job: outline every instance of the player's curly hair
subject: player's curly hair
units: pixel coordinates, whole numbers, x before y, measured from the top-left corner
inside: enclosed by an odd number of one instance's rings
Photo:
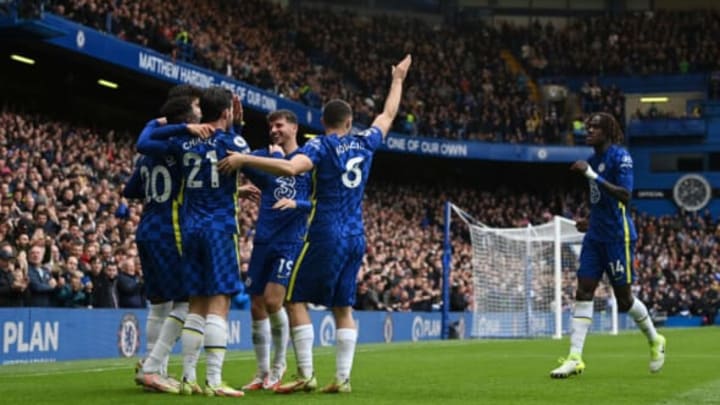
[[[591,114],[591,119],[596,116],[600,118],[600,127],[605,135],[609,137],[612,143],[617,144],[622,144],[624,140],[624,135],[622,129],[619,124],[615,117],[611,114],[603,112],[599,112]]]

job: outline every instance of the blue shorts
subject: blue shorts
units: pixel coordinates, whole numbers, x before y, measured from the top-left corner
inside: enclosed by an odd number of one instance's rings
[[[167,238],[155,240],[140,240],[136,241],[143,274],[145,292],[148,299],[164,301],[186,301],[188,296],[183,281],[181,259],[175,240]]]
[[[239,261],[237,235],[203,229],[183,231],[182,236],[183,254],[182,258],[183,266],[183,273],[189,296],[207,297],[217,295],[233,295],[242,290]]]
[[[336,307],[353,306],[356,296],[356,280],[365,251],[365,239],[363,234],[342,239],[316,242],[306,242],[303,246],[302,250],[295,263],[288,287],[286,299],[291,302],[307,302],[330,307]]]
[[[279,284],[287,288],[292,270],[296,259],[302,249],[303,243],[255,243],[253,248],[248,271],[248,277],[246,281],[246,286],[248,294],[258,296],[263,295],[266,286],[268,282]]]
[[[604,242],[589,240],[586,237],[583,241],[580,259],[580,266],[577,272],[578,278],[588,278],[596,280],[600,280],[605,272],[613,286],[631,285],[636,277],[633,267],[635,241],[621,242]]]

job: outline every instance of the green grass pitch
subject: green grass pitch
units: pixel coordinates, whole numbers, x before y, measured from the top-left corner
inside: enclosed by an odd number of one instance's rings
[[[352,381],[353,393],[346,395],[309,394],[279,395],[268,392],[251,392],[241,399],[193,397],[146,393],[132,383],[134,359],[119,359],[4,366],[0,367],[0,404],[146,404],[187,404],[236,401],[269,404],[442,404],[631,404],[635,405],[666,404],[720,404],[720,328],[666,329],[661,331],[668,339],[666,365],[660,374],[651,375],[648,371],[649,350],[644,338],[638,331],[618,336],[590,335],[586,343],[584,359],[587,365],[585,374],[565,380],[549,379],[549,372],[568,349],[568,340],[479,340],[360,345],[357,351]],[[233,385],[240,386],[250,379],[254,371],[253,352],[230,352],[225,360],[224,378]],[[328,384],[334,372],[334,349],[322,348],[315,351],[315,366],[320,385]],[[180,358],[174,357],[170,372],[177,373],[180,369]],[[290,368],[294,369],[292,350],[289,351]]]

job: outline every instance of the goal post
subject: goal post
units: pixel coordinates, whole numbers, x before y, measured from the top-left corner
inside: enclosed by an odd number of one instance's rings
[[[584,235],[576,230],[574,221],[558,216],[544,224],[517,228],[494,228],[481,223],[457,206],[449,202],[445,205],[445,227],[443,271],[443,319],[446,319],[449,294],[448,280],[451,269],[450,250],[450,225],[453,212],[467,224],[472,248],[473,314],[472,337],[501,337],[518,338],[551,336],[558,339],[568,331],[575,286],[575,272],[578,266],[582,242]],[[617,333],[618,327],[617,309],[609,287],[603,280],[597,290],[593,331]],[[443,323],[443,331],[448,327]]]

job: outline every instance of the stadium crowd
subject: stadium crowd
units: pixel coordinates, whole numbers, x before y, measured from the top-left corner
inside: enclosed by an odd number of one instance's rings
[[[34,306],[124,308],[145,307],[142,272],[134,242],[134,234],[141,212],[141,202],[123,200],[121,190],[132,169],[134,139],[107,131],[98,131],[49,120],[44,117],[5,110],[0,113],[0,210],[0,306]],[[542,195],[508,190],[483,191],[457,186],[400,184],[372,181],[367,191],[365,207],[367,252],[359,277],[357,310],[426,311],[436,310],[441,303],[442,255],[442,201],[464,201],[464,209],[485,224],[495,227],[520,227],[548,222],[554,214],[572,218],[584,214],[587,208],[582,192],[555,190]],[[636,268],[640,278],[637,294],[655,311],[670,314],[694,314],[708,316],[718,311],[720,286],[720,222],[706,211],[701,215],[679,215],[657,218],[644,215],[634,215],[640,237],[637,244]],[[472,250],[465,227],[456,220],[452,243],[453,248],[451,309],[468,311],[473,307]],[[241,214],[242,237],[240,244],[243,271],[247,271],[257,210],[254,203],[243,200]],[[574,262],[565,271],[564,303],[571,303]]]
[[[511,142],[555,143],[565,140],[557,133],[568,125],[548,119],[528,89],[529,78],[520,71],[514,71],[500,57],[502,43],[498,32],[490,27],[434,26],[425,21],[383,16],[366,17],[317,9],[292,11],[271,2],[256,0],[243,2],[241,7],[191,0],[167,3],[133,0],[115,4],[93,0],[58,0],[53,2],[53,11],[69,18],[200,66],[214,70],[293,100],[318,108],[327,100],[337,97],[350,100],[356,113],[355,122],[365,124],[381,109],[386,74],[376,66],[411,48],[418,62],[417,74],[407,89],[395,130],[406,134],[459,139]],[[352,35],[347,35],[348,27],[352,27]]]
[[[561,29],[549,23],[544,26],[536,22],[528,27],[518,27],[506,25],[501,28],[504,40],[520,52],[525,64],[534,76],[577,75],[609,75],[684,74],[694,72],[707,72],[720,68],[720,57],[715,42],[720,30],[718,23],[720,16],[716,10],[674,12],[661,11],[634,12],[617,15],[577,18]]]
[[[582,87],[579,107],[542,105],[528,85],[532,78],[561,75],[658,74],[709,71],[718,68],[718,50],[712,44],[718,33],[717,12],[665,13],[627,13],[620,16],[577,18],[563,28],[536,23],[524,28],[505,24],[495,28],[478,21],[443,24],[395,16],[364,16],[325,9],[285,8],[273,2],[258,0],[244,1],[241,8],[228,3],[193,0],[162,2],[139,0],[104,2],[96,0],[53,0],[50,9],[56,13],[127,40],[226,75],[316,108],[331,98],[351,99],[358,123],[365,124],[380,110],[386,74],[375,67],[410,49],[417,57],[416,73],[407,89],[395,131],[412,135],[495,142],[553,144],[571,142],[576,114],[606,110],[625,122],[624,97],[616,88],[602,89],[599,101]],[[504,48],[516,53],[515,64],[500,57]]]

